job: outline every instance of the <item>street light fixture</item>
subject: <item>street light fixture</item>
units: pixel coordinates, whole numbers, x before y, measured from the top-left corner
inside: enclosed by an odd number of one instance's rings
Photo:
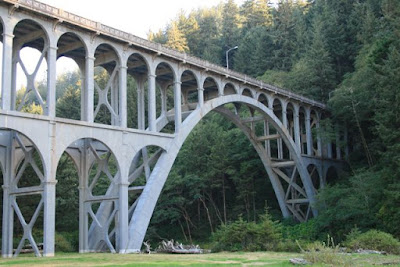
[[[226,51],[226,68],[229,69],[229,59],[228,54],[229,52],[238,48],[238,46],[234,46],[236,47],[231,48]]]

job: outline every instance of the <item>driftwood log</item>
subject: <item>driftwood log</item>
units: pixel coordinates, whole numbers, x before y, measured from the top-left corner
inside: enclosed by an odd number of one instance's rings
[[[160,253],[165,253],[186,254],[201,254],[209,252],[202,249],[197,245],[183,245],[182,243],[174,242],[174,240],[171,240],[167,241],[162,241],[156,251]]]

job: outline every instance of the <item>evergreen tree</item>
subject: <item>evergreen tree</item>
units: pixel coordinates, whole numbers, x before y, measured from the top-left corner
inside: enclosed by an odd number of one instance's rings
[[[246,0],[241,7],[241,13],[243,17],[243,31],[244,33],[249,30],[255,27],[260,26],[270,26],[272,23],[272,17],[271,13],[272,9],[270,6],[270,0]]]
[[[221,38],[222,44],[226,47],[232,47],[237,46],[240,38],[240,19],[239,9],[234,0],[229,0],[223,5],[222,22],[222,34]]]
[[[238,51],[234,54],[235,70],[236,70],[255,77],[260,75],[264,73],[264,71],[273,68],[272,58],[273,54],[273,41],[267,28],[260,26],[249,30],[240,43]]]
[[[170,26],[167,32],[167,39],[166,46],[181,52],[185,52],[189,50],[186,39],[182,32],[180,31],[176,22],[173,22]]]

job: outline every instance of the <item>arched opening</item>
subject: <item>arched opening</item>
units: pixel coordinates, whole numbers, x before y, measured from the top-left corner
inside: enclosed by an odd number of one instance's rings
[[[96,48],[94,56],[95,56],[94,85],[95,88],[94,93],[94,121],[98,123],[113,125],[119,125],[119,86],[118,67],[120,64],[118,55],[114,48],[107,44],[101,44]]]
[[[264,120],[268,120],[291,151],[295,152],[295,144],[282,128],[281,124],[271,110],[258,104],[256,100],[239,96],[221,97],[205,103],[202,108],[196,110],[192,120],[186,123],[186,130],[178,132],[176,146],[169,151],[169,157],[161,157],[156,169],[160,171],[152,178],[157,179],[157,183],[147,183],[145,192],[158,191],[162,185],[165,193],[168,187],[164,184],[170,174],[176,176],[176,181],[169,188],[179,196],[183,193],[188,193],[192,202],[186,202],[180,197],[174,198],[170,195],[163,201],[162,199],[158,202],[164,204],[161,209],[162,215],[158,214],[153,216],[152,224],[159,223],[163,219],[158,216],[168,216],[178,228],[182,238],[190,238],[186,222],[191,227],[192,219],[199,215],[206,219],[201,225],[209,231],[215,227],[210,214],[215,208],[212,201],[204,207],[205,192],[199,192],[197,187],[202,180],[199,175],[210,174],[203,170],[202,166],[216,172],[224,172],[228,169],[220,167],[209,168],[209,163],[220,164],[227,160],[236,158],[240,161],[241,157],[236,157],[228,151],[232,146],[228,145],[225,149],[226,142],[235,139],[223,134],[215,134],[212,127],[219,127],[232,121],[239,129],[238,133],[243,132],[257,152],[258,157],[262,158],[263,165],[274,188],[274,194],[284,217],[292,216],[302,222],[318,213],[312,206],[315,202],[315,191],[306,168],[298,163],[301,159],[297,153],[293,154],[296,159],[287,161],[276,161],[267,156],[261,143],[266,139],[256,135],[249,125],[254,118],[243,120],[241,115],[237,113],[241,105],[260,112]],[[182,145],[195,127],[203,124],[204,119],[211,111],[215,111],[223,115],[222,121],[203,126],[206,136],[199,134],[194,135],[195,140],[193,148],[195,152],[186,151],[182,158],[185,164],[179,166],[189,166],[191,159],[196,158],[196,169],[200,174],[192,174],[185,171],[181,173],[171,170],[178,152],[184,152]],[[150,222],[153,210],[138,209],[133,215],[131,227],[139,227]],[[139,198],[138,206],[148,205],[155,206],[159,195],[144,194]],[[220,138],[213,147],[214,153],[226,155],[223,157],[211,157],[208,150],[197,147],[198,144],[209,144],[211,138]],[[145,231],[135,232],[134,242],[130,249],[137,249],[141,247]],[[225,179],[223,175],[212,175],[214,180],[205,182],[204,186],[209,186],[218,181],[222,183]],[[220,206],[219,215],[215,212],[216,221],[225,222],[225,213],[220,210],[229,210]],[[188,204],[194,204],[194,217],[187,212]],[[226,200],[227,195],[221,191],[218,197]],[[227,174],[239,174],[242,172],[232,171]],[[248,167],[238,162],[235,166]],[[281,182],[286,182],[287,186],[282,186]],[[223,206],[223,200],[218,203]],[[246,171],[244,177],[250,172]],[[243,146],[240,153],[243,154]],[[221,187],[225,189],[226,184]],[[196,227],[196,232],[200,230]]]
[[[253,97],[252,92],[251,93],[250,89],[246,88],[244,90],[243,88],[242,95],[244,95],[242,96]]]
[[[181,83],[182,99],[183,104],[182,107],[182,118],[183,120],[187,118],[187,117],[191,112],[192,111],[197,108],[198,104],[198,83],[197,79],[195,75],[192,71],[187,70],[182,73],[181,79],[182,85]]]
[[[219,89],[217,84],[213,77],[207,77],[204,82],[203,86],[204,90],[204,101],[206,101],[210,100],[219,96]]]
[[[265,107],[268,107],[268,98],[265,94],[261,93],[258,98],[258,101],[262,103]]]
[[[279,215],[279,207],[267,174],[257,153],[247,138],[237,127],[218,112],[211,112],[202,119],[192,131],[184,143],[175,161],[159,199],[148,230],[146,239],[173,238],[189,244],[193,239],[200,239],[217,229],[220,224],[236,220],[240,213],[245,221],[257,221],[259,215],[264,213],[267,204],[271,208],[270,212],[274,217]],[[251,115],[249,108],[245,105],[226,104],[226,108],[232,111],[236,110],[241,118],[247,118]],[[248,164],[242,164],[244,159],[248,160]]]
[[[127,84],[127,116],[128,122],[127,124],[129,128],[136,128],[141,130],[145,130],[148,125],[148,99],[148,87],[147,83],[148,77],[148,66],[146,60],[139,54],[136,53],[131,55],[128,59],[127,65],[128,69],[127,71],[128,75]]]
[[[79,248],[79,175],[76,163],[68,154],[69,153],[64,152],[59,161],[56,173],[57,184],[56,187],[56,211],[55,218],[56,216],[55,224],[56,236],[63,241],[61,242],[56,242],[55,247],[56,252],[70,252],[72,251],[77,252]]]
[[[57,102],[56,107],[56,116],[59,117],[77,120],[84,119],[82,115],[83,106],[82,101],[84,95],[82,94],[85,89],[82,80],[82,75],[85,71],[86,49],[84,44],[80,38],[74,33],[64,33],[59,39],[57,45],[57,66],[56,68],[57,72],[56,95]],[[81,106],[77,104],[81,102]]]
[[[168,123],[164,123],[165,127],[162,127],[161,132],[170,133],[174,133],[175,129],[175,113],[174,106],[178,104],[180,105],[183,103],[174,103],[174,89],[173,87],[176,80],[174,72],[172,68],[169,64],[163,62],[158,65],[156,69],[156,82],[158,86],[157,95],[158,93],[157,106],[157,111],[156,113],[159,121],[163,120]]]
[[[19,22],[14,29],[13,57],[12,76],[12,109],[22,112],[47,115],[46,105],[47,99],[47,63],[46,59],[48,55],[48,48],[49,50],[47,35],[41,26],[37,22],[26,19]]]
[[[329,185],[333,185],[337,182],[339,177],[338,174],[338,173],[335,167],[331,166],[332,167],[329,167],[326,173],[325,182],[325,184]]]
[[[237,94],[236,88],[235,88],[233,84],[229,83],[226,83],[225,87],[224,88],[224,95],[230,95]]]
[[[57,185],[56,228],[69,244],[69,249],[77,251],[78,247],[80,252],[97,251],[116,251],[116,242],[115,227],[117,222],[118,198],[118,189],[116,183],[119,178],[119,167],[113,152],[103,143],[95,139],[85,138],[73,142],[64,152],[59,161],[57,169]],[[68,251],[68,248],[62,248]]]
[[[211,112],[197,124],[187,138],[189,146],[183,145],[176,160],[178,168],[173,166],[153,218],[148,235],[154,236],[158,235],[167,236],[172,235],[188,242],[200,233],[206,231],[213,231],[219,224],[234,220],[237,213],[242,213],[244,219],[253,220],[265,200],[259,199],[258,191],[265,198],[268,194],[260,183],[267,183],[273,181],[280,184],[279,178],[287,182],[282,184],[282,195],[286,199],[284,205],[299,221],[303,221],[311,216],[311,209],[306,192],[312,181],[304,182],[292,161],[272,161],[265,154],[264,142],[272,136],[263,136],[262,131],[268,116],[256,107],[239,101],[232,103],[221,105],[217,107],[212,102],[209,109],[224,116],[219,116]],[[154,228],[161,228],[167,221],[177,226],[174,232],[154,232]],[[278,214],[281,207],[277,202],[278,195],[276,199],[266,200],[273,206]],[[250,147],[242,145],[249,140],[258,153],[243,151]],[[255,155],[253,163],[242,164],[242,160],[251,158]],[[257,170],[252,170],[252,164],[257,162]],[[277,127],[276,123],[271,120],[271,127]],[[260,177],[269,177],[269,179],[255,180]],[[273,172],[268,174],[264,171],[268,169]],[[251,176],[257,172],[256,178]],[[268,190],[272,190],[271,182]],[[192,163],[195,157],[196,161]]]
[[[20,254],[22,249],[29,244],[32,248],[34,254],[40,256],[40,244],[43,240],[43,232],[41,232],[43,223],[43,206],[44,204],[42,196],[45,177],[45,167],[40,152],[33,142],[23,134],[13,130],[0,129],[0,154],[2,165],[3,182],[7,187],[7,195],[3,198],[9,203],[3,207],[3,212],[8,218],[6,225],[2,225],[3,234],[2,239],[7,239],[11,245],[10,252],[8,248],[4,248],[3,254],[7,254],[16,256]]]
[[[307,170],[309,174],[313,185],[316,190],[319,190],[321,186],[320,176],[316,165],[312,164],[310,164],[309,166],[308,164]]]

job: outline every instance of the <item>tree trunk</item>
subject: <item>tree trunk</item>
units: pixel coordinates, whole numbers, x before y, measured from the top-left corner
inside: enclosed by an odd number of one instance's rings
[[[213,200],[212,195],[205,193],[213,207],[216,213],[217,218],[219,219],[221,224],[224,223],[222,219],[221,214],[218,208]]]
[[[224,217],[224,221],[225,225],[227,223],[227,219],[226,204],[225,183],[225,176],[223,173],[222,178],[222,187],[223,203],[223,209]]]
[[[256,196],[255,188],[254,179],[252,179],[252,192],[253,208],[253,219],[255,223],[256,221],[256,209],[255,194]]]
[[[189,223],[187,216],[185,216],[185,219],[188,232],[189,238],[191,245],[193,243],[192,240],[190,228]]]
[[[185,232],[182,224],[180,220],[178,220],[180,226],[183,234],[186,241],[187,243],[188,239],[187,236]]]
[[[371,155],[364,135],[360,124],[356,110],[355,104],[353,100],[352,101],[352,105],[353,111],[355,118],[357,126],[357,127],[359,130],[361,139],[366,155],[369,167],[372,167],[373,165],[373,160]]]
[[[209,210],[203,198],[200,198],[200,199],[203,204],[204,208],[205,208],[208,219],[210,225],[211,233],[213,233],[213,227],[210,215]]]

